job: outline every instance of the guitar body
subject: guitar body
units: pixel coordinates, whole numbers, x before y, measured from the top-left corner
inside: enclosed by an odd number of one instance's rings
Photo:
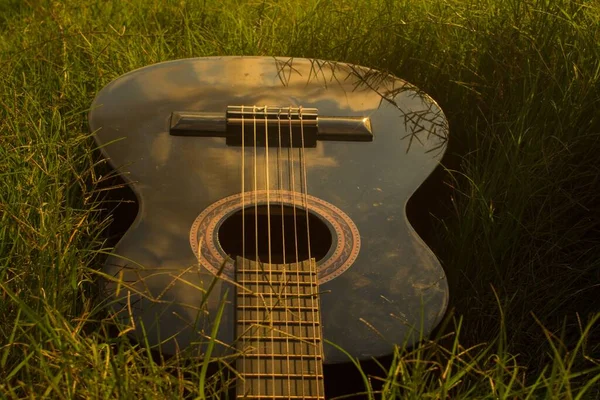
[[[325,233],[309,230],[322,249],[314,250],[320,302],[322,337],[361,359],[389,354],[393,343],[411,345],[427,334],[437,325],[446,309],[448,292],[445,274],[435,256],[411,228],[404,211],[408,199],[435,168],[444,152],[447,138],[447,121],[435,101],[400,79],[360,67],[316,60],[261,57],[211,57],[166,62],[135,70],[116,79],[100,91],[93,104],[88,121],[104,154],[132,187],[139,202],[139,214],[104,265],[107,298],[138,339],[145,333],[150,344],[172,354],[191,346],[201,352],[206,351],[220,307],[223,303],[213,355],[227,354],[235,342],[236,298],[235,269],[227,250],[240,245],[233,239],[236,223],[226,223],[240,209],[242,200],[251,211],[254,203],[305,207]],[[316,108],[320,116],[368,118],[372,137],[369,141],[353,136],[352,130],[344,140],[319,140],[311,147],[290,149],[258,143],[255,149],[250,136],[246,146],[228,144],[222,133],[223,121],[216,117],[232,105],[244,105],[260,127],[250,131],[247,119],[245,135],[264,135],[258,107],[275,106],[286,128],[286,107]],[[212,123],[220,126],[215,134],[186,131],[175,132],[176,111],[213,113]],[[330,363],[347,362],[347,356],[324,342],[324,361]],[[233,241],[225,247],[221,241]]]

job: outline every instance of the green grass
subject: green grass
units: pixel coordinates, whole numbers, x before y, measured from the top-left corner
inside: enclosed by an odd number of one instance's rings
[[[167,1],[163,0],[101,1],[0,0],[0,377],[0,395],[7,398],[165,398],[218,396],[225,386],[217,373],[206,380],[206,361],[184,355],[166,360],[150,357],[147,350],[109,332],[119,328],[107,317],[94,285],[105,248],[105,219],[99,199],[108,177],[105,162],[99,159],[87,127],[86,112],[96,92],[114,78],[135,68],[170,59],[214,55],[279,55],[337,60],[388,70],[423,89],[438,101],[450,120],[451,138],[448,154],[434,200],[417,193],[432,206],[424,235],[443,263],[451,282],[453,315],[439,335],[412,349],[397,348],[391,366],[383,366],[379,376],[364,376],[368,396],[419,398],[600,398],[600,344],[598,295],[600,291],[600,34],[600,3],[593,1],[543,0],[363,0]]]

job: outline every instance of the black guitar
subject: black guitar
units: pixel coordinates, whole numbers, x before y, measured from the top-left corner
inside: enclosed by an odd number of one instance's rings
[[[448,128],[444,115],[432,99],[405,81],[367,68],[318,60],[259,57],[219,57],[178,60],[144,67],[117,78],[98,93],[88,119],[103,153],[130,184],[139,202],[139,214],[104,265],[106,290],[120,321],[130,326],[131,334],[170,354],[189,347],[208,356],[230,355],[238,374],[238,398],[324,398],[322,364],[349,361],[334,344],[361,359],[389,354],[394,343],[410,345],[432,331],[446,310],[448,291],[445,274],[433,253],[426,247],[407,221],[404,208],[410,196],[435,168],[446,147]]]

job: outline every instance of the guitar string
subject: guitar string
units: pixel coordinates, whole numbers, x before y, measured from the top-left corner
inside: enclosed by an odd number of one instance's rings
[[[245,263],[245,132],[244,109],[243,104],[241,107],[241,134],[242,138],[241,157],[241,180],[242,224],[242,264]],[[242,374],[246,374],[246,365],[245,340],[241,338],[242,348]],[[245,290],[242,290],[242,304],[245,308],[246,304]],[[245,269],[242,265],[237,267],[241,269],[242,280],[245,280]],[[246,323],[244,321],[240,330],[240,334],[245,334]],[[245,393],[247,384],[244,378],[242,386],[243,392]],[[245,320],[245,313],[244,318]]]
[[[296,285],[297,295],[292,297],[292,305],[294,297],[295,297],[298,303],[298,328],[296,332],[302,330],[300,328],[302,319],[301,302],[300,277],[299,260],[298,237],[297,219],[296,198],[295,185],[294,162],[293,140],[292,129],[292,107],[290,106],[288,110],[289,136],[290,141],[288,149],[288,155],[290,159],[292,207],[293,207],[294,232],[295,250]],[[302,389],[302,396],[306,397],[303,371],[299,371]],[[302,355],[303,344],[302,339],[296,339],[297,342],[300,348],[300,355]],[[299,363],[295,366],[302,365],[303,361],[302,356]]]
[[[314,271],[312,271],[313,267],[311,251],[311,244],[309,220],[309,212],[308,197],[307,180],[306,167],[305,150],[304,123],[302,112],[302,106],[300,106],[298,111],[300,122],[300,130],[301,142],[300,155],[301,161],[300,166],[303,185],[302,191],[304,195],[304,204],[306,216],[307,245],[308,253],[311,290],[317,289],[318,280],[317,276],[316,261],[314,264]],[[320,397],[319,390],[320,392],[319,377],[320,373],[318,370],[319,365],[318,358],[319,349],[320,349],[316,334],[319,327],[317,325],[317,315],[315,302],[318,302],[317,293],[310,295],[311,300],[313,337],[314,350],[315,354],[315,373],[317,378],[316,385],[316,394],[318,399]],[[313,274],[314,276],[314,283],[313,280]]]
[[[274,291],[272,270],[273,270],[272,261],[271,234],[270,196],[269,165],[268,131],[268,106],[265,104],[264,109],[265,137],[265,175],[267,215],[267,235],[268,257],[268,273],[269,285],[264,285],[269,287],[270,326],[271,340],[271,354],[272,394],[275,395],[275,365],[274,350],[275,346],[273,318],[274,313],[273,306],[274,303],[273,298]]]
[[[256,106],[255,104],[253,107],[253,128],[254,141],[253,145],[254,155],[254,197],[255,219],[254,223],[255,227],[255,267],[256,271],[254,271],[256,278],[256,290],[258,293],[259,281],[259,276],[258,269],[260,264],[258,248],[258,207],[257,184],[257,135]],[[258,333],[256,336],[256,356],[257,360],[256,367],[256,374],[258,382],[258,396],[261,397],[261,385],[260,362],[260,326],[256,327]],[[257,320],[260,313],[260,302],[258,298],[256,298],[256,306]],[[253,294],[257,297],[257,292]]]
[[[282,148],[281,143],[281,108],[279,108],[277,117],[278,131],[277,167],[278,177],[278,191],[281,209],[282,235],[282,268],[280,282],[282,287],[283,295],[280,290],[280,296],[279,301],[284,305],[283,309],[285,325],[286,366],[288,396],[291,394],[290,360],[289,335],[289,326],[287,305],[285,300],[287,299],[287,280],[286,271],[287,273],[285,238],[285,220],[284,216],[283,187],[283,180],[281,164],[281,152]],[[282,296],[284,301],[280,300]]]

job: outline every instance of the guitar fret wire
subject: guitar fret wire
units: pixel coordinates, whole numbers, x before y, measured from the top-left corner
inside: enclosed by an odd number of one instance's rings
[[[284,285],[283,286],[290,282],[285,282],[277,281],[279,282],[262,281],[264,282],[259,282],[258,285],[267,285],[271,287]],[[300,280],[298,281],[293,281],[290,283],[298,283],[299,286],[305,286],[312,287],[313,283],[311,282],[307,282]],[[247,280],[243,279],[237,282],[240,283],[251,283],[256,281]],[[312,274],[311,277],[312,279]]]
[[[302,270],[297,271],[301,275],[313,275],[317,273],[313,270],[306,271]],[[262,270],[258,269],[248,269],[243,272],[247,273],[262,273]],[[276,275],[285,275],[286,273],[285,268],[280,271],[275,270],[271,272]]]
[[[265,325],[260,325],[266,323],[264,322],[269,322],[270,324],[275,325],[283,324],[286,322],[272,321],[274,320],[266,321],[264,320],[266,319],[246,319],[242,320],[237,321],[242,323],[249,324],[255,324],[259,327],[269,327]],[[302,325],[310,325],[314,327],[314,321],[306,321],[302,320],[304,321],[290,321],[288,322],[289,324],[301,326]],[[273,328],[271,331],[274,332]]]
[[[312,345],[315,345],[314,341],[320,342],[321,340],[322,339],[308,336],[304,337],[296,336],[289,334],[287,335],[280,336],[276,336],[275,335],[274,340],[279,341],[283,341],[290,337],[300,342]],[[265,338],[261,336],[245,336],[245,339],[257,340],[255,341],[259,342],[260,340]]]
[[[288,310],[291,308],[288,306],[262,306],[262,305],[260,307],[266,309],[264,310],[277,311],[283,311]],[[236,308],[247,309],[245,308],[252,309],[256,309],[256,306],[244,305],[237,305]],[[303,311],[310,311],[314,310],[314,307],[300,307],[299,305],[298,309],[299,308]]]
[[[306,360],[312,361],[314,357],[311,353],[311,355],[307,355],[299,354],[301,355],[285,353],[287,354],[275,353],[271,353],[273,354],[267,354],[268,356],[272,356],[278,358],[293,358],[301,360],[307,359]],[[247,353],[246,358],[256,358],[256,355],[252,354],[248,354]],[[320,359],[323,358],[319,355],[316,356]]]
[[[275,378],[280,377],[290,376],[292,378],[299,378],[304,375],[304,379],[310,380],[311,379],[317,381],[322,378],[321,377],[316,375],[294,374],[279,374],[273,373],[269,375],[274,379],[272,379],[273,383],[275,382]],[[254,373],[250,373],[245,375],[253,378],[255,377],[260,378],[259,374]]]
[[[298,298],[298,299],[302,298],[307,298],[311,297],[311,298],[319,295],[319,293],[318,293],[310,291],[307,293],[289,293],[295,295],[291,298],[293,299]],[[257,294],[252,291],[248,289],[245,289],[248,291],[252,293],[253,294]],[[295,281],[293,281],[289,283],[295,283]],[[242,285],[241,289],[243,290],[244,288]]]

